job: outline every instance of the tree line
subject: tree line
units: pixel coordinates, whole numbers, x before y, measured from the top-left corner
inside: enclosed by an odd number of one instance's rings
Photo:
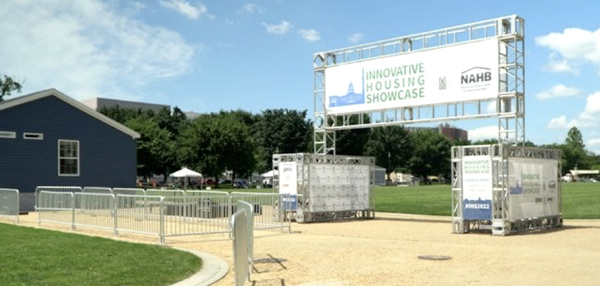
[[[138,132],[141,136],[137,143],[138,175],[149,176],[156,174],[167,175],[182,165],[202,171],[206,175],[217,178],[226,170],[231,171],[234,176],[246,177],[255,172],[262,173],[272,168],[272,154],[312,152],[313,146],[313,127],[311,121],[306,119],[307,111],[301,111],[285,109],[274,109],[266,110],[259,114],[252,114],[242,110],[203,114],[190,119],[176,106],[172,112],[166,108],[159,111],[135,109],[125,109],[118,107],[100,108],[100,112]],[[495,144],[498,140],[485,140],[476,142],[451,140],[437,133],[426,130],[409,131],[402,126],[387,126],[370,129],[343,130],[336,133],[336,150],[338,154],[364,156],[374,156],[378,165],[384,167],[388,178],[390,173],[397,171],[409,173],[421,178],[426,178],[430,175],[440,175],[450,178],[450,155],[451,147],[457,145],[470,145]],[[586,149],[582,135],[577,127],[572,127],[568,132],[564,142],[537,146],[532,142],[528,141],[523,145],[561,150],[561,174],[565,174],[574,169],[600,169],[600,156]],[[20,92],[23,85],[5,74],[0,80],[0,102],[15,91]]]
[[[183,166],[199,171],[207,177],[219,178],[225,171],[231,172],[234,178],[246,178],[255,173],[262,173],[272,169],[272,154],[276,154],[313,152],[313,123],[306,118],[307,110],[267,109],[256,115],[242,110],[213,112],[189,118],[176,106],[172,112],[166,108],[159,111],[121,108],[117,106],[100,108],[100,112],[134,130],[142,135],[137,141],[138,175],[147,177],[157,174],[168,175]],[[451,140],[430,129],[409,130],[402,126],[394,125],[367,129],[342,130],[336,132],[336,153],[342,155],[375,156],[376,164],[386,169],[387,176],[393,172],[404,172],[425,180],[432,175],[450,178],[451,146],[466,145],[496,144],[497,140],[487,140],[474,142]],[[574,126],[569,132],[564,143],[538,146],[529,141],[524,145],[536,147],[560,149],[562,154],[562,175],[576,167],[582,169],[600,168],[600,157],[585,149],[581,132]]]

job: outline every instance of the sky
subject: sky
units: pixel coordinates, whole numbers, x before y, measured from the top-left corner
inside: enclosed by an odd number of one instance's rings
[[[573,3],[565,1],[420,1],[282,0],[220,1],[158,0],[136,1],[114,0],[3,0],[0,16],[0,75],[8,75],[23,83],[23,91],[14,97],[53,87],[78,100],[101,97],[170,105],[188,111],[203,113],[242,109],[256,114],[268,109],[308,110],[308,119],[313,120],[313,55],[322,52],[516,14],[525,19],[525,96],[526,100],[525,139],[537,144],[563,143],[569,129],[576,126],[581,132],[588,150],[600,155],[600,22],[598,18],[600,2],[590,0]],[[454,126],[467,130],[471,141],[497,137],[497,120],[449,121]]]

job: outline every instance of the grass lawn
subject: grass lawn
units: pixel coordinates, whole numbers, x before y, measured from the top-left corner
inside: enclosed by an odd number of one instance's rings
[[[0,223],[0,284],[4,286],[13,285],[33,286],[38,285],[58,285],[63,286],[78,285],[141,285],[169,285],[186,278],[199,270],[202,265],[201,259],[194,255],[189,253],[154,245],[137,244],[89,236],[39,229],[18,226]]]
[[[422,186],[398,187],[387,187],[379,186],[375,187],[375,211],[402,213],[451,216],[451,189],[449,185],[420,185]],[[563,218],[570,219],[600,219],[600,183],[566,183],[562,185],[563,213]]]

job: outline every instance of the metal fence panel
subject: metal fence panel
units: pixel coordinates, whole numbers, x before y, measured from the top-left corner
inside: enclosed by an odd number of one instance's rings
[[[165,198],[165,232],[167,236],[225,233],[231,233],[229,216],[232,214],[229,198],[229,194],[225,192],[205,191],[186,191],[184,197],[174,196]]]
[[[74,195],[70,192],[62,192],[40,191],[38,195],[38,204],[37,208],[38,212],[38,222],[48,222],[60,224],[71,225],[71,228],[74,229]]]
[[[38,186],[37,188],[36,186],[35,197],[36,197],[35,202],[35,207],[36,211],[38,206],[39,206],[38,201],[38,196],[41,191],[58,192],[66,192],[71,193],[82,192],[82,188],[77,186]]]
[[[125,195],[116,195],[116,208],[117,224],[115,229],[115,233],[124,232],[128,232],[144,234],[157,234],[160,238],[161,244],[164,244],[164,217],[163,213],[164,207],[164,198],[159,196]]]
[[[253,216],[251,215],[247,215],[247,245],[248,249],[247,251],[248,259],[250,263],[250,270],[252,269],[253,261]],[[238,210],[245,210],[247,214],[252,214],[253,212],[253,208],[251,204],[247,202],[243,201],[239,201],[237,207]]]
[[[146,191],[145,189],[145,194],[149,196],[162,196],[166,199],[172,198],[183,197],[185,196],[185,191],[181,190],[169,190],[151,189],[147,189]]]
[[[81,226],[93,228],[105,229],[114,231],[116,223],[115,208],[115,196],[110,193],[89,193],[83,192],[81,193],[74,193],[75,201],[79,201],[82,202],[79,208],[76,209],[74,213],[74,226]]]
[[[254,230],[280,228],[282,232],[286,227],[291,232],[291,223],[285,219],[285,214],[284,201],[290,201],[290,194],[260,193],[232,192],[231,195],[231,202],[234,206],[239,201],[244,201],[249,203],[253,206],[254,226]]]
[[[15,224],[19,222],[19,191],[16,189],[0,189],[0,216],[4,216],[11,217],[15,220]]]
[[[147,192],[143,189],[139,188],[112,188],[112,192],[115,196],[120,195],[145,195],[146,193]]]
[[[247,234],[247,216],[251,216],[244,210],[239,210],[232,216],[231,221],[233,236],[233,248],[235,272],[235,285],[239,286],[243,286],[246,279],[250,280],[250,268],[248,256]]]

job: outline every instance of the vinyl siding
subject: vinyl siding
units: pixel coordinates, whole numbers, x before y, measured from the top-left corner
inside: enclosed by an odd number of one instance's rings
[[[115,187],[134,187],[136,175],[136,142],[128,135],[92,117],[78,109],[53,96],[43,98],[0,111],[0,131],[16,131],[16,139],[0,139],[0,187],[19,189],[21,193],[30,193],[35,191],[36,186],[46,185],[55,186],[92,186]],[[80,149],[79,160],[79,176],[58,176],[58,139],[78,140]],[[43,140],[33,140],[23,139],[23,132],[43,133]]]

